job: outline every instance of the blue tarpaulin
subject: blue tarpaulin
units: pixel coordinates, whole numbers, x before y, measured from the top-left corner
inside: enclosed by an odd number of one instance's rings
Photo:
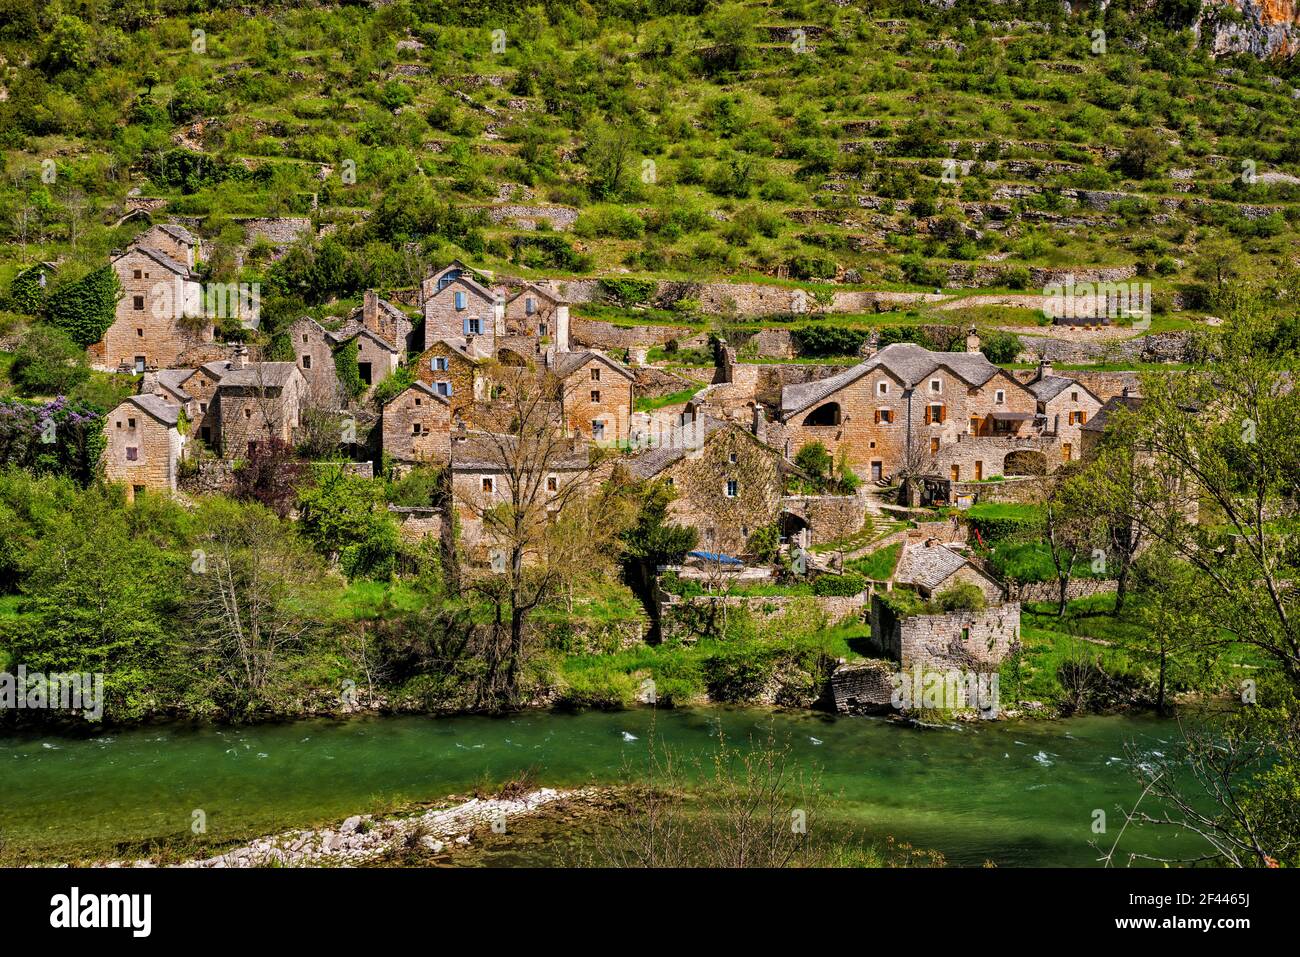
[[[734,565],[739,566],[745,564],[741,560],[728,555],[713,553],[702,551],[694,551],[689,553],[689,557],[696,558],[725,565]]]

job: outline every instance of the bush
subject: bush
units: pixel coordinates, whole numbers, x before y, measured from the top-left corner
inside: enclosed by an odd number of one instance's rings
[[[84,351],[59,329],[36,324],[23,338],[15,353],[9,375],[18,393],[25,396],[46,395],[66,395],[90,376]]]
[[[936,611],[944,613],[959,611],[982,611],[986,606],[986,599],[984,593],[974,583],[960,582],[934,596],[930,604]]]
[[[813,583],[813,594],[820,597],[848,597],[855,596],[864,591],[867,585],[867,580],[861,575],[853,572],[849,572],[841,575],[834,575],[826,574],[818,576]]]
[[[994,540],[1009,539],[1035,539],[1041,536],[1044,523],[1043,512],[1037,506],[993,503],[981,503],[973,506],[965,512],[965,520],[977,530],[986,543]]]

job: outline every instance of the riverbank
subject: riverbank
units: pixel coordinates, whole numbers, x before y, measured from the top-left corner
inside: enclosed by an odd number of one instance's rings
[[[456,850],[469,850],[479,834],[505,835],[517,828],[521,819],[542,813],[590,816],[613,803],[613,792],[606,788],[591,787],[576,789],[540,788],[517,794],[505,793],[492,797],[472,797],[454,805],[387,817],[370,814],[355,814],[332,826],[314,829],[295,829],[264,837],[213,856],[189,859],[163,865],[184,868],[212,868],[369,866],[450,863]],[[144,858],[128,861],[96,862],[93,867],[160,867],[156,859]]]

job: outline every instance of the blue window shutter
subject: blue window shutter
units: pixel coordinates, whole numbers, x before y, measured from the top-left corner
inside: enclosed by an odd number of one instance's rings
[[[460,291],[454,292],[455,308],[459,310],[465,309],[466,303],[465,293]]]
[[[463,320],[463,330],[465,335],[469,335],[470,331],[470,320],[467,318]]]
[[[449,398],[453,393],[453,384],[449,381],[446,386],[446,394]]]

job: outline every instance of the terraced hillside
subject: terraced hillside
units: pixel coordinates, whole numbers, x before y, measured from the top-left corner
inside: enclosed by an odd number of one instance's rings
[[[261,336],[268,340],[304,310],[324,317],[354,307],[363,288],[412,287],[431,265],[455,257],[516,276],[592,278],[590,317],[701,325],[709,312],[731,321],[862,324],[945,323],[1020,328],[1040,325],[1043,286],[1067,276],[1151,282],[1157,331],[1188,328],[1219,311],[1226,280],[1237,274],[1272,278],[1293,264],[1300,207],[1300,98],[1289,62],[1225,54],[1216,59],[1196,43],[1187,12],[1168,4],[1111,3],[1105,13],[1063,14],[1054,3],[707,2],[703,0],[516,5],[436,2],[250,8],[223,3],[40,4],[7,0],[0,23],[1,291],[31,262],[58,262],[55,287],[78,279],[144,226],[142,212],[195,227],[207,241],[206,279],[260,281],[267,294]],[[750,295],[701,297],[697,283],[723,281],[804,288],[798,305],[749,304]],[[32,308],[11,293],[3,326],[13,344]],[[1203,35],[1240,14],[1235,6],[1209,5],[1198,20]]]

